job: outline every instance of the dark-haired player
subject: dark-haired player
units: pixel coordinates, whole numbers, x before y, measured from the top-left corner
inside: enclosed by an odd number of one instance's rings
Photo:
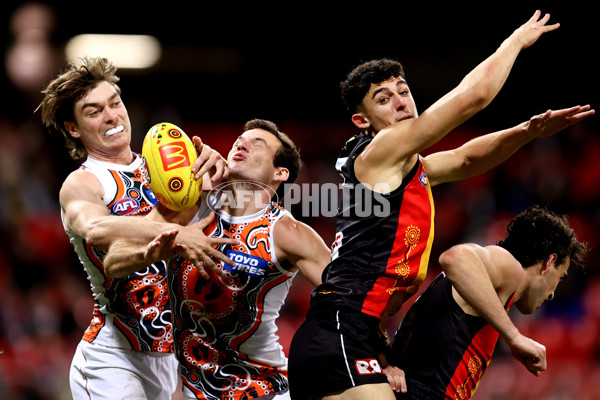
[[[496,245],[482,247],[473,243],[454,246],[442,254],[439,261],[443,271],[419,297],[407,313],[396,335],[393,346],[394,363],[404,371],[407,384],[407,393],[397,394],[397,398],[417,400],[471,399],[490,361],[500,334],[488,323],[491,313],[486,304],[502,304],[507,312],[513,304],[522,314],[530,314],[540,307],[544,301],[553,299],[555,290],[560,281],[566,277],[570,265],[581,266],[587,250],[586,245],[578,241],[566,218],[539,207],[530,207],[511,221],[507,226],[505,238]],[[466,279],[483,286],[492,285],[497,296],[489,298],[477,298],[478,293],[464,290]],[[526,367],[538,360],[519,359]],[[547,368],[544,361],[541,371]]]
[[[210,279],[205,279],[191,261],[177,255],[177,230],[166,232],[152,241],[145,242],[138,237],[116,242],[111,246],[105,260],[107,270],[119,270],[118,274],[130,273],[149,263],[162,258],[167,258],[169,291],[173,314],[173,329],[175,353],[179,363],[185,399],[274,400],[289,400],[287,373],[287,359],[278,338],[276,320],[288,294],[295,274],[299,271],[314,285],[320,284],[322,272],[330,257],[330,251],[318,234],[307,225],[294,219],[291,214],[277,203],[285,193],[284,183],[292,184],[297,177],[301,165],[300,154],[293,142],[271,121],[255,119],[245,123],[244,131],[234,143],[228,155],[229,175],[226,182],[203,194],[203,202],[181,213],[162,213],[160,205],[144,218],[150,221],[167,221],[183,223],[201,218],[212,209],[217,215],[205,231],[211,237],[236,239],[239,243],[217,248],[236,262],[234,267],[218,262],[220,275],[205,267]]]
[[[293,399],[394,399],[388,380],[396,390],[403,390],[402,378],[379,354],[385,349],[387,321],[417,289],[425,277],[434,235],[434,205],[430,188],[441,183],[464,179],[484,172],[504,161],[523,145],[536,138],[549,136],[592,115],[594,111],[587,106],[545,112],[511,128],[475,138],[457,149],[434,153],[422,158],[419,154],[490,103],[502,87],[519,53],[536,42],[542,34],[558,28],[558,24],[546,25],[550,17],[537,11],[527,22],[513,32],[494,53],[469,73],[459,85],[419,115],[400,63],[388,59],[369,61],[355,68],[342,84],[342,95],[352,115],[352,122],[363,132],[348,140],[337,161],[336,168],[344,178],[345,202],[349,207],[341,207],[337,216],[337,230],[331,261],[324,273],[323,284],[314,289],[307,318],[295,334],[290,347],[289,362],[290,393]],[[529,355],[539,353],[539,348],[517,332],[509,318],[498,312],[495,326],[509,342],[514,350]]]

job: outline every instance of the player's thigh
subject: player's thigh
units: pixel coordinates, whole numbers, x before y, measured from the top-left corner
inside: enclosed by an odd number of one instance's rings
[[[322,400],[362,400],[367,399],[390,400],[396,400],[395,395],[390,386],[389,383],[380,383],[376,384],[368,384],[356,386],[337,393],[335,393],[322,397]]]
[[[92,399],[107,400],[119,398],[124,398],[136,400],[146,400],[144,384],[138,375],[132,372],[128,362],[119,354],[113,350],[92,345],[81,342],[78,346],[70,369],[70,383],[72,395],[75,400],[84,399]]]
[[[139,399],[170,400],[173,392],[176,390],[178,374],[176,361],[173,354],[168,354],[156,356],[134,351],[117,349],[100,346],[81,341],[78,346],[71,365],[70,376],[70,385],[74,399],[85,399],[110,400],[120,398],[131,400]]]
[[[91,399],[109,400],[117,398],[125,398],[135,400],[146,400],[145,389],[143,383],[138,376],[129,371],[108,367],[100,369],[94,371],[77,369],[72,367],[70,373],[70,386],[73,399],[77,400],[82,399]]]

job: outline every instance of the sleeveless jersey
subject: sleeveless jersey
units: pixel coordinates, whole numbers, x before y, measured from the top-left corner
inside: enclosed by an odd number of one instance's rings
[[[397,364],[405,373],[411,399],[446,399],[459,400],[470,399],[475,391],[489,363],[500,335],[484,318],[467,314],[461,309],[452,296],[452,284],[442,272],[419,297],[408,312],[396,336],[393,346],[393,351]],[[514,295],[504,304],[507,313],[513,301]]]
[[[287,359],[276,334],[277,328],[275,323],[290,288],[294,274],[284,269],[276,259],[273,235],[273,227],[278,220],[289,213],[274,202],[261,211],[249,216],[233,217],[220,210],[211,225],[204,230],[210,237],[228,237],[238,239],[241,244],[233,246],[219,246],[220,250],[236,263],[236,268],[217,262],[226,275],[220,277],[207,267],[210,279],[206,280],[201,277],[194,265],[180,257],[168,261],[169,288],[174,316],[175,353],[179,362],[183,385],[198,399],[249,399],[282,391],[288,389],[287,372]],[[197,218],[209,211],[204,201]]]
[[[166,353],[173,352],[173,345],[171,315],[167,287],[165,262],[161,261],[149,266],[145,269],[120,279],[109,279],[105,273],[103,263],[106,252],[92,248],[82,237],[65,227],[66,232],[88,276],[94,300],[93,316],[90,325],[84,334],[83,340],[109,347],[133,350]],[[157,201],[146,180],[147,172],[144,159],[136,153],[134,162],[126,166],[95,160],[89,157],[75,173],[85,171],[94,174],[104,188],[104,202],[112,215],[145,215],[156,205]]]
[[[359,182],[354,173],[354,161],[374,137],[362,134],[353,137],[347,141],[338,158],[336,168],[344,180],[342,187],[342,197],[338,209],[335,241],[332,246],[332,260],[323,273],[323,284],[313,290],[312,300],[329,300],[339,307],[358,311],[380,318],[395,292],[415,293],[425,277],[433,240],[434,228],[434,206],[429,183],[420,159],[415,165],[399,187],[385,194],[379,193]]]

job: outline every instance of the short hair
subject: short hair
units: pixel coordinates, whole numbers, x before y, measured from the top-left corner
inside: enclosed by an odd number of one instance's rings
[[[65,122],[75,122],[74,109],[75,103],[81,99],[101,82],[105,81],[113,85],[120,95],[121,91],[117,83],[120,79],[116,74],[117,67],[106,58],[94,57],[83,57],[76,63],[69,64],[65,71],[48,84],[47,88],[42,91],[44,98],[36,110],[41,109],[41,116],[43,124],[51,131],[57,131],[62,133],[67,150],[72,159],[80,159],[88,154],[80,139],[73,138],[65,128]]]
[[[280,184],[272,199],[278,198],[278,202],[282,202],[284,196],[291,184],[295,182],[303,165],[299,150],[295,144],[288,135],[280,131],[277,125],[272,121],[261,119],[254,119],[247,121],[244,125],[244,131],[255,129],[261,129],[271,133],[279,139],[281,146],[277,151],[274,157],[273,164],[276,167],[283,167],[289,170],[289,174],[288,179]]]
[[[392,78],[400,77],[405,79],[404,68],[400,62],[389,58],[384,58],[365,62],[355,67],[340,84],[342,99],[348,111],[352,113],[358,112],[364,98],[373,84],[378,84]]]
[[[540,206],[533,205],[509,222],[506,229],[506,238],[499,241],[498,245],[506,249],[520,262],[523,267],[529,267],[541,261],[546,261],[552,252],[557,254],[556,266],[564,262],[568,255],[572,264],[582,268],[584,259],[588,249],[586,244],[578,241],[573,230],[569,225],[567,217],[556,214]]]

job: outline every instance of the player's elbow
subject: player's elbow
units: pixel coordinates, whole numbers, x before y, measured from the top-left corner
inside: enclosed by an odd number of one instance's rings
[[[120,278],[127,276],[127,274],[124,267],[125,267],[124,263],[120,263],[112,258],[109,253],[104,260],[104,269],[105,275],[109,278],[113,279]]]
[[[106,239],[107,236],[105,231],[102,226],[102,219],[93,219],[86,223],[86,225],[84,228],[84,233],[83,237],[87,244],[96,249],[101,250],[107,250],[109,242]]]
[[[479,171],[479,164],[472,156],[468,154],[466,150],[460,148],[455,151],[455,158],[452,171],[451,169],[452,181],[464,180],[472,177],[484,171]]]

